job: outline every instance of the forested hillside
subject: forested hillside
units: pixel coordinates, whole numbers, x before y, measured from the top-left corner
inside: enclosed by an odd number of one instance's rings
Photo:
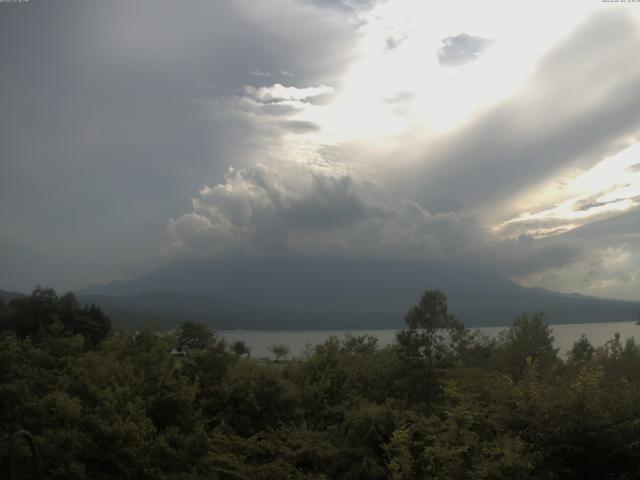
[[[310,349],[300,358],[286,358],[286,349],[274,360],[252,358],[244,344],[228,344],[204,326],[187,321],[174,334],[151,329],[114,330],[99,308],[79,306],[72,295],[57,296],[52,290],[37,289],[30,297],[14,299],[0,307],[0,477],[7,478],[10,466],[18,474],[30,467],[30,452],[19,443],[10,460],[7,454],[10,435],[20,427],[32,433],[39,448],[41,479],[257,479],[631,479],[640,476],[640,349],[632,339],[622,345],[618,336],[596,348],[585,337],[576,342],[566,362],[559,358],[543,314],[522,315],[494,341],[472,332],[450,314],[443,293],[428,290],[406,314],[406,324],[393,345],[381,349],[371,336],[332,338]]]

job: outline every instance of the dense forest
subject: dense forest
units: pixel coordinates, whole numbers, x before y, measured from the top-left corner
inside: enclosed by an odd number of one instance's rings
[[[31,455],[26,442],[17,443],[9,457],[9,441],[18,429],[28,429],[37,443],[41,478],[66,480],[95,479],[245,479],[260,480],[297,479],[640,479],[640,349],[632,339],[623,344],[617,334],[604,345],[595,347],[583,336],[564,359],[553,346],[552,332],[541,313],[521,316],[495,340],[469,330],[448,312],[445,294],[429,289],[406,316],[406,327],[397,334],[396,343],[382,349],[371,335],[333,337],[297,358],[284,359],[287,348],[274,347],[275,359],[253,359],[244,343],[229,344],[202,325],[187,320],[176,332],[159,331],[151,327],[136,330],[114,329],[98,307],[80,305],[71,293],[60,297],[52,290],[37,288],[29,297],[13,299],[0,307],[0,477],[5,478],[11,468],[16,478],[30,478]]]

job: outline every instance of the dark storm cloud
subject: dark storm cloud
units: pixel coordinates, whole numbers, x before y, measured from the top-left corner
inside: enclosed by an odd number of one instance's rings
[[[485,265],[496,269],[507,275],[525,275],[551,268],[561,268],[581,259],[590,249],[586,242],[557,237],[536,238],[526,235],[521,236],[496,242],[485,252],[487,256],[481,260]]]
[[[418,200],[431,210],[442,211],[484,208],[499,204],[528,186],[533,185],[570,166],[587,167],[622,148],[629,135],[637,133],[640,127],[640,64],[628,61],[628,52],[640,48],[640,32],[630,20],[618,15],[600,15],[578,31],[546,59],[521,93],[504,104],[432,145],[424,156],[424,176],[417,175],[414,168],[406,174],[417,178],[413,190],[420,192]]]
[[[440,64],[447,66],[458,66],[476,60],[486,49],[492,45],[493,40],[471,35],[462,32],[461,34],[443,39],[442,41],[443,45],[438,52],[438,57]]]
[[[243,86],[271,84],[271,78],[254,76],[256,66],[267,72],[294,71],[297,86],[334,84],[350,59],[354,28],[336,15],[319,18],[310,8],[302,8],[293,0],[277,9],[267,3],[191,0],[188,5],[172,1],[33,1],[1,10],[0,21],[0,57],[4,66],[0,81],[0,143],[1,147],[0,202],[0,224],[17,244],[29,245],[49,262],[24,262],[23,275],[34,283],[46,278],[58,278],[56,286],[80,286],[100,278],[130,276],[162,261],[157,254],[167,219],[188,209],[191,196],[204,182],[223,178],[228,165],[249,162],[248,154],[261,140],[262,128],[242,117],[226,115],[227,101]],[[310,131],[315,125],[284,121],[269,128],[279,131]]]

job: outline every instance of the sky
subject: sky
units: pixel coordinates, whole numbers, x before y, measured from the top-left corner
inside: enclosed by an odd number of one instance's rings
[[[37,283],[62,290],[135,277],[180,259],[234,256],[355,256],[447,261],[491,268],[524,285],[629,300],[640,300],[640,61],[640,2],[611,2],[599,0],[426,2],[419,0],[112,0],[25,0],[0,3],[0,289],[30,291]]]

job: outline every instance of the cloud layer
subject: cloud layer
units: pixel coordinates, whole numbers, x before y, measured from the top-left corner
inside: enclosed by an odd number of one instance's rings
[[[417,178],[413,188],[426,192],[418,199],[430,208],[437,210],[452,210],[500,207],[508,199],[568,168],[589,168],[602,159],[619,151],[626,142],[640,131],[640,65],[627,61],[627,47],[640,49],[640,32],[634,23],[618,15],[601,15],[582,27],[544,59],[521,93],[477,118],[462,128],[426,146],[419,165],[411,165],[412,172],[421,169],[425,173]]]
[[[538,240],[528,236],[506,239],[493,235],[474,220],[451,212],[432,214],[412,200],[383,198],[372,195],[371,189],[357,183],[351,177],[330,175],[298,165],[290,165],[284,176],[263,164],[250,169],[230,170],[224,182],[212,187],[203,187],[193,202],[193,211],[171,220],[168,225],[169,243],[166,252],[170,257],[192,256],[198,258],[232,255],[313,255],[406,258],[478,265],[512,274],[530,273],[565,266],[580,255],[582,244],[553,239]]]
[[[640,47],[638,19],[628,10],[603,9],[575,29],[582,14],[595,8],[533,5],[500,8],[509,18],[496,17],[485,4],[467,3],[465,17],[449,6],[417,1],[323,0],[189,1],[188,6],[168,0],[32,3],[4,10],[0,22],[0,56],[10,67],[1,78],[0,272],[0,287],[26,290],[41,280],[63,289],[138,275],[176,258],[233,255],[325,255],[407,257],[490,266],[527,284],[629,297],[636,286],[639,247],[631,220],[638,210],[638,162],[616,156],[640,139],[640,67],[629,55]],[[544,32],[533,28],[530,16],[550,21]]]
[[[222,178],[230,165],[242,166],[268,156],[276,136],[317,131],[318,125],[288,115],[301,107],[299,102],[264,104],[250,101],[243,89],[248,84],[260,92],[277,82],[285,83],[294,78],[298,86],[334,85],[354,55],[356,25],[336,9],[325,10],[297,0],[261,1],[188,1],[188,5],[164,0],[89,2],[38,2],[3,9],[0,19],[0,59],[9,67],[0,78],[0,146],[0,203],[1,245],[20,245],[48,261],[18,261],[18,256],[0,258],[0,270],[21,271],[20,279],[7,276],[0,287],[28,290],[40,281],[60,288],[81,287],[91,282],[134,276],[161,265],[165,260],[159,253],[167,219],[187,210],[194,192],[204,183]],[[254,76],[257,66],[268,72],[287,72],[270,77]]]

